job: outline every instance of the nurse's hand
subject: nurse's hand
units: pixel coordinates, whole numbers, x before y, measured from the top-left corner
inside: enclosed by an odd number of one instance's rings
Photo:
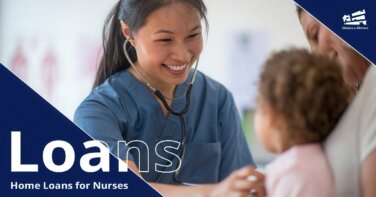
[[[222,197],[243,197],[256,196],[258,197],[265,196],[264,179],[264,175],[256,170],[253,166],[246,166],[232,173],[224,180],[217,184],[214,184],[209,193],[209,196]],[[250,176],[251,178],[253,180],[250,180]]]

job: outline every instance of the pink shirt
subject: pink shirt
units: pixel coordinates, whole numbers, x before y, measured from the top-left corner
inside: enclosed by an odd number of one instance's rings
[[[266,189],[269,197],[276,197],[274,196],[283,197],[326,197],[335,196],[335,191],[333,179],[329,165],[321,147],[319,144],[308,144],[304,145],[298,145],[294,146],[282,154],[275,160],[266,167]]]

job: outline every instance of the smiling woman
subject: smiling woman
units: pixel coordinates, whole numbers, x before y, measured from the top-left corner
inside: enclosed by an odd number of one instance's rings
[[[357,92],[354,99],[349,107],[324,144],[325,151],[332,169],[337,196],[361,196],[370,197],[376,196],[376,189],[375,185],[376,181],[376,126],[375,122],[376,110],[375,102],[376,98],[375,83],[376,85],[376,71],[375,66],[349,46],[340,40],[338,36],[333,33],[302,8],[297,7],[299,18],[308,40],[314,52],[328,55],[339,63],[341,68],[343,78],[347,85],[354,86]]]
[[[254,170],[253,161],[241,127],[240,117],[231,94],[224,86],[195,69],[191,70],[192,64],[196,66],[203,47],[202,29],[201,22],[206,22],[206,8],[202,0],[120,0],[109,15],[104,31],[104,53],[97,74],[93,91],[80,105],[75,114],[75,122],[94,138],[105,142],[109,145],[110,151],[126,162],[130,168],[141,176],[164,195],[197,196],[230,196],[234,194],[247,196],[252,189],[262,195],[264,191],[262,184],[264,176]],[[138,141],[148,144],[136,150],[127,146],[117,146],[118,141]],[[163,141],[175,141],[181,144],[174,150],[166,150],[157,145]],[[141,165],[151,163],[151,169],[147,172],[140,170]],[[144,148],[156,149],[149,156],[139,152],[150,152]],[[198,187],[180,186],[184,184],[204,184]],[[246,178],[252,175],[258,178],[251,183]]]
[[[324,54],[335,60],[340,64],[343,78],[346,83],[351,86],[357,86],[364,78],[370,63],[348,45],[341,40],[338,36],[334,35],[331,31],[310,15],[306,12],[299,9],[299,16],[302,26],[312,50],[316,53]]]

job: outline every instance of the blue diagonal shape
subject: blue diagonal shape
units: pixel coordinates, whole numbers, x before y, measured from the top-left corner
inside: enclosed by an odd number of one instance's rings
[[[114,157],[110,155],[110,172],[103,172],[101,171],[90,173],[83,171],[80,165],[80,158],[87,153],[97,152],[96,148],[85,149],[83,143],[92,139],[88,136],[73,123],[14,75],[2,65],[0,63],[0,140],[1,159],[0,164],[0,196],[4,197],[17,196],[52,196],[56,197],[61,196],[76,196],[80,195],[91,196],[98,196],[102,197],[106,194],[112,194],[120,196],[162,196],[132,172],[118,172],[118,160]],[[43,150],[48,143],[55,140],[62,140],[68,142],[74,149],[75,155],[75,159],[73,167],[67,171],[59,173],[53,172],[46,167],[43,161]],[[37,164],[39,169],[38,172],[11,172],[11,131],[21,131],[21,152],[22,164]],[[43,183],[52,184],[73,183],[73,189],[11,189],[11,182],[36,184],[39,183],[43,188]],[[93,182],[121,184],[127,184],[128,189],[75,189],[75,184],[78,180],[81,183],[90,183],[92,188]],[[63,164],[65,157],[63,149],[56,149],[53,153],[53,159],[56,164]],[[68,93],[65,97],[69,97]]]
[[[295,0],[295,2],[326,26],[350,45],[372,63],[376,63],[376,55],[375,51],[376,41],[376,2],[371,0]],[[344,24],[348,22],[359,22],[359,25],[353,23],[352,25]],[[358,13],[360,13],[364,11],[361,18],[356,18]],[[347,15],[350,19],[343,18]]]

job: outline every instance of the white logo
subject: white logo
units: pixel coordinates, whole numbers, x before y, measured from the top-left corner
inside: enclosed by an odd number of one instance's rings
[[[348,15],[344,15],[342,18],[343,22],[345,26],[342,27],[342,29],[368,29],[366,17],[366,10],[364,9],[362,10],[360,10]]]

